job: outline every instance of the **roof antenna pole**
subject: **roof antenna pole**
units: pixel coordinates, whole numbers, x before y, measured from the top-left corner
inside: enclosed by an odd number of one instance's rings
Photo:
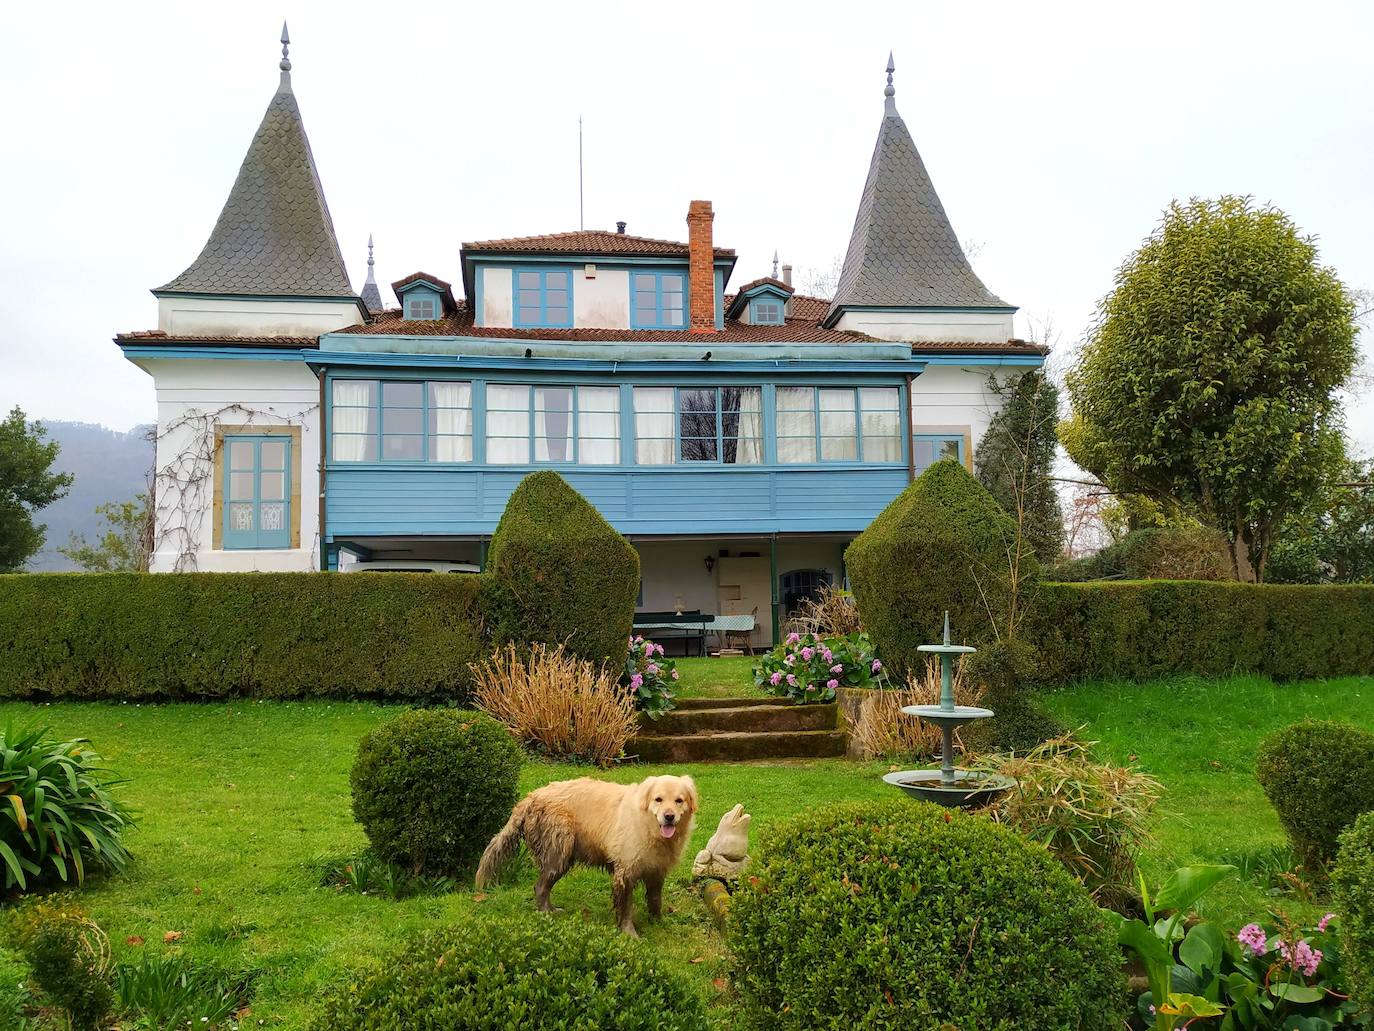
[[[579,230],[585,230],[583,191],[583,119],[579,114],[578,160],[579,168]]]

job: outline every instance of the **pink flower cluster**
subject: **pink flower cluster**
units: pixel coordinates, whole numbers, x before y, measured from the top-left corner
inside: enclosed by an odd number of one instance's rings
[[[1240,944],[1248,949],[1255,955],[1261,955],[1268,951],[1267,936],[1262,927],[1256,923],[1250,923],[1243,927],[1237,934],[1237,939]]]
[[[632,674],[630,679],[631,687],[637,690],[642,686],[644,681],[643,677],[640,673],[636,672]]]
[[[1297,971],[1305,976],[1310,977],[1314,975],[1323,957],[1321,950],[1314,949],[1304,940],[1300,940],[1294,945],[1284,941],[1280,943],[1279,950],[1285,960]]]
[[[1332,920],[1337,918],[1337,914],[1329,912],[1322,917],[1317,926],[1318,932],[1324,933]]]

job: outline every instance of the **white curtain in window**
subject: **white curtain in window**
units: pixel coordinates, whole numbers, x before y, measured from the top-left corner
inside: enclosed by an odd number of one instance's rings
[[[551,388],[535,388],[535,417],[536,461],[566,462],[573,459],[572,389],[564,387]]]
[[[619,389],[614,387],[579,387],[577,396],[579,445],[578,460],[580,464],[616,464],[620,461],[619,442]]]
[[[739,401],[740,409],[738,427],[738,441],[735,451],[737,464],[761,464],[763,460],[763,424],[761,408],[761,390],[757,388],[742,388],[739,392]]]
[[[345,461],[361,461],[365,459],[368,435],[372,433],[371,383],[367,382],[352,382],[337,380],[333,382],[333,397],[332,426],[335,434],[334,447],[334,459]]]
[[[672,464],[674,459],[674,388],[636,387],[633,394],[635,415],[636,463],[645,465]]]
[[[431,403],[434,419],[434,434],[431,451],[431,459],[442,462],[470,461],[472,457],[472,421],[470,384],[457,382],[433,382],[431,386]]]

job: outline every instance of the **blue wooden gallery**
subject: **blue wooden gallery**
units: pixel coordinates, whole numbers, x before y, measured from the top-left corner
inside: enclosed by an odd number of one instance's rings
[[[384,301],[369,238],[366,281],[353,292],[283,56],[280,83],[203,253],[182,274],[158,289],[159,328],[116,337],[126,356],[154,375],[159,401],[154,570],[478,568],[511,491],[533,469],[555,468],[641,551],[643,611],[716,613],[755,620],[754,645],[770,644],[785,614],[825,584],[844,581],[843,549],[911,479],[938,458],[972,463],[977,442],[998,404],[997,376],[1044,362],[1044,348],[1014,338],[1013,307],[990,292],[968,263],[896,103],[890,61],[883,114],[842,270],[829,298],[799,294],[787,263],[736,287],[737,252],[715,245],[711,202],[690,201],[683,242],[596,228],[462,243],[454,282],[420,270],[390,284],[396,304]]]

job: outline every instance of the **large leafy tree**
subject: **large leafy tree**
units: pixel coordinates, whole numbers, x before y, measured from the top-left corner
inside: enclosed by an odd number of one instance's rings
[[[1270,564],[1269,579],[1281,582],[1332,583],[1374,583],[1374,458],[1363,462],[1351,460],[1342,469],[1340,481],[1325,497],[1319,510],[1294,515],[1284,522],[1278,534]]]
[[[45,441],[46,431],[39,422],[29,423],[21,409],[16,406],[0,425],[0,572],[17,571],[41,549],[45,540],[45,526],[33,522],[33,512],[65,496],[72,480],[71,474],[52,473],[51,467],[60,449],[58,442]]]
[[[1116,491],[1138,493],[1192,512],[1227,535],[1237,579],[1261,581],[1276,529],[1285,517],[1308,508],[1338,474],[1343,454],[1339,404],[1333,393],[1352,373],[1356,351],[1353,307],[1334,271],[1318,264],[1316,248],[1280,210],[1254,207],[1246,198],[1173,202],[1156,230],[1117,272],[1115,290],[1105,298],[1079,361],[1066,380],[1073,413],[1060,435],[1071,457]]]
[[[1058,560],[1064,544],[1063,514],[1051,475],[1057,444],[1058,388],[1040,369],[1029,371],[1008,382],[991,381],[990,387],[1002,400],[976,450],[976,478],[1017,522],[1028,546],[1043,564]]]

